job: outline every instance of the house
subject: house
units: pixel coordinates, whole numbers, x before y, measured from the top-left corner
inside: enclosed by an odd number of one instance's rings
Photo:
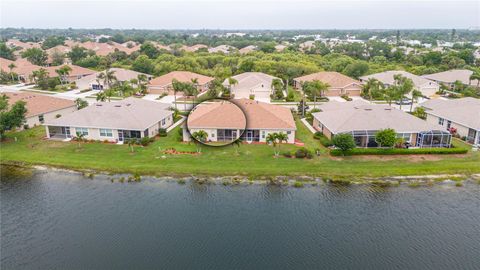
[[[363,83],[369,79],[374,78],[381,82],[386,87],[394,85],[394,75],[401,75],[412,80],[414,84],[414,88],[422,93],[423,96],[428,97],[434,96],[439,90],[439,85],[435,82],[427,79],[410,73],[405,71],[387,71],[383,72],[360,77],[360,81]]]
[[[78,89],[82,90],[86,89],[97,90],[101,90],[108,89],[108,85],[105,85],[104,81],[98,79],[99,74],[104,73],[105,75],[105,71],[100,72],[96,72],[87,76],[81,78],[75,81]],[[120,68],[110,68],[109,71],[113,71],[115,77],[117,81],[122,83],[134,79],[138,79],[138,75],[146,75],[148,82],[154,77],[151,75],[134,71]]]
[[[470,77],[473,73],[473,71],[465,69],[457,69],[455,70],[450,70],[442,72],[432,74],[424,75],[422,77],[436,82],[437,83],[446,85],[449,89],[454,90],[455,84],[456,81],[460,81],[463,85],[468,86],[472,86],[479,87],[480,81],[476,80],[470,80]]]
[[[57,77],[59,76],[57,72],[55,71],[57,70],[64,66],[68,66],[71,69],[69,73],[65,78],[65,80],[69,82],[73,82],[82,78],[89,75],[96,73],[96,71],[94,70],[71,64],[66,64],[68,65],[54,66],[44,68],[49,72],[51,78],[52,77]]]
[[[291,144],[295,142],[295,137],[296,125],[290,109],[280,106],[252,100],[248,99],[236,99],[229,102],[203,103],[194,108],[187,120],[187,124],[188,128],[192,133],[199,130],[206,130],[208,135],[207,141],[232,141],[239,137],[244,141],[249,143],[254,142],[266,143],[266,138],[269,133],[285,133],[288,137],[287,143]],[[184,128],[184,141],[191,140],[189,133]],[[239,107],[243,114],[238,111]],[[243,119],[246,119],[246,126]]]
[[[32,64],[28,60],[24,59],[19,59],[15,61],[10,60],[2,58],[0,58],[0,70],[7,72],[11,71],[17,75],[20,81],[27,83],[32,83],[33,81],[31,77],[33,71],[39,70],[42,68],[47,69],[47,68]],[[58,76],[54,70],[47,70],[49,77],[53,77]],[[12,63],[15,67],[10,70],[10,66]]]
[[[313,127],[318,131],[322,132],[326,137],[330,139],[339,134],[347,133],[352,135],[355,141],[357,147],[379,147],[375,139],[375,135],[379,130],[390,128],[395,130],[397,134],[397,138],[402,138],[413,147],[449,147],[451,142],[451,134],[443,129],[437,124],[430,123],[393,107],[386,105],[371,104],[360,100],[349,102],[340,102],[332,101],[320,106],[321,112],[313,113]]]
[[[187,71],[174,71],[169,73],[155,78],[150,81],[148,85],[148,89],[149,93],[154,94],[161,94],[165,93],[169,94],[173,94],[173,89],[172,82],[174,79],[180,82],[187,82],[192,83],[196,78],[197,82],[196,84],[199,92],[203,92],[208,90],[209,84],[214,78],[207,76]]]
[[[427,116],[427,122],[440,125],[442,129],[457,133],[460,137],[465,137],[468,142],[476,145],[480,145],[480,100],[471,97],[462,98],[449,100],[439,99],[429,100],[421,104],[425,109]]]
[[[213,48],[209,48],[208,51],[210,53],[221,53],[228,54],[236,51],[237,49],[235,47],[228,45],[220,45],[218,46]]]
[[[18,101],[25,101],[27,110],[24,128],[30,128],[42,124],[46,121],[50,121],[62,116],[67,115],[77,110],[77,108],[74,101],[54,97],[46,95],[37,94],[22,92],[3,92],[8,98],[8,103],[11,105]]]
[[[223,83],[224,86],[230,88],[231,94],[236,98],[249,98],[252,96],[258,100],[270,100],[270,96],[273,92],[272,81],[279,78],[264,73],[258,72],[247,72],[231,77],[237,81],[237,83],[233,85],[229,85],[229,79],[226,79]]]
[[[320,81],[329,85],[330,86],[324,94],[326,96],[340,96],[344,95],[353,96],[360,96],[362,88],[360,82],[356,80],[337,72],[319,72],[300,77],[294,79],[294,88],[301,90],[304,82],[310,82],[316,80]]]
[[[251,45],[244,47],[239,50],[239,53],[242,54],[248,54],[248,53],[256,51],[258,49],[257,46]]]
[[[281,44],[279,44],[275,46],[275,50],[278,52],[280,52],[284,51],[287,47],[288,46]]]
[[[157,135],[160,128],[167,128],[173,124],[173,113],[166,104],[131,97],[118,102],[100,102],[59,118],[50,120],[45,122],[47,138],[58,139],[68,139],[76,136],[77,133],[83,134],[84,139],[108,141],[113,142],[123,142],[127,139],[133,138],[138,139],[145,137],[153,137]]]
[[[208,46],[203,44],[197,44],[195,45],[189,46],[185,46],[185,45],[181,47],[181,50],[183,50],[187,52],[195,52],[201,49],[208,49]]]
[[[61,54],[65,57],[67,56],[65,55],[71,51],[71,48],[67,46],[63,45],[58,45],[56,46],[51,48],[44,51],[47,53],[48,57],[47,62],[48,64],[52,64],[53,60],[53,55],[56,54]]]

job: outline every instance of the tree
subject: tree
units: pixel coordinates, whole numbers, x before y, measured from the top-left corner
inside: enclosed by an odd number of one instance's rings
[[[21,54],[22,57],[27,59],[27,60],[33,64],[41,66],[45,66],[48,58],[48,56],[46,52],[39,48],[30,48],[26,50]]]
[[[201,148],[200,144],[205,143],[206,143],[207,137],[208,139],[208,135],[204,130],[200,130],[193,133],[192,136],[194,139],[194,141],[197,146],[197,152],[200,153],[201,153]]]
[[[413,108],[413,103],[419,100],[417,99],[423,96],[423,95],[421,91],[414,89],[411,94],[412,97],[411,100],[410,112],[412,112]]]
[[[78,61],[88,56],[87,49],[83,47],[75,46],[74,46],[68,54],[67,52],[67,55],[75,65]]]
[[[132,69],[138,72],[140,72],[148,74],[152,74],[154,70],[155,67],[152,61],[145,55],[139,55],[132,64]]]
[[[96,97],[96,101],[98,101],[105,102],[107,98],[106,94],[104,93],[106,92],[99,92]]]
[[[276,152],[277,142],[277,133],[269,133],[266,137],[266,142],[271,145],[272,145],[274,149],[274,153],[275,157],[278,157],[277,150]]]
[[[15,60],[14,50],[10,49],[5,43],[6,42],[0,42],[0,58],[8,59],[11,60]]]
[[[241,144],[242,146],[243,140],[240,138],[236,139],[235,142],[234,140],[232,144],[235,146],[236,146],[236,154],[239,155],[239,151]]]
[[[311,99],[313,99],[314,103],[314,109],[316,106],[316,98],[319,96],[324,96],[326,91],[329,89],[330,85],[321,81],[317,80],[312,80],[314,81],[308,81],[303,83],[302,88],[305,94]]]
[[[57,74],[58,74],[62,85],[66,82],[69,80],[67,80],[68,76],[72,70],[71,66],[65,65],[61,67],[60,68],[55,70]]]
[[[338,134],[334,136],[332,142],[335,147],[341,150],[343,156],[347,152],[355,148],[356,146],[353,136],[349,133],[341,133],[343,134]]]
[[[229,97],[231,96],[232,85],[233,86],[238,84],[238,81],[234,78],[233,77],[229,77],[228,80],[228,85],[229,85],[228,89],[228,93],[225,93],[225,91],[222,95],[224,96]]]
[[[48,81],[48,73],[46,69],[42,68],[38,69],[40,70],[36,70],[32,72],[31,76],[37,87],[38,87],[43,90],[47,90],[49,88]]]
[[[395,130],[388,128],[389,129],[385,129],[378,131],[375,135],[375,140],[379,145],[381,147],[386,147],[390,148],[394,146],[397,140]]]
[[[396,100],[398,96],[398,92],[396,87],[394,86],[390,86],[385,89],[384,90],[384,97],[390,107],[391,105],[393,100]]]
[[[140,47],[140,53],[147,55],[150,59],[155,59],[159,55],[159,51],[156,47],[155,45],[150,42],[144,42]]]
[[[469,83],[470,85],[472,80],[477,80],[477,86],[476,84],[477,88],[478,88],[480,84],[480,70],[477,69],[476,68],[470,76],[469,79]]]
[[[283,83],[281,79],[276,78],[272,80],[273,96],[274,99],[281,99],[284,97],[283,92]]]
[[[14,63],[10,63],[8,66],[8,67],[10,71],[10,74],[13,82],[15,80],[14,77],[13,69],[17,67],[16,66]]]
[[[113,70],[108,69],[103,72],[99,73],[97,76],[97,82],[102,82],[104,86],[109,87],[107,88],[112,88],[113,83],[117,80],[116,76],[115,75],[115,71]]]
[[[88,102],[87,101],[80,98],[76,98],[78,99],[75,99],[75,104],[78,110],[82,109],[88,106]]]
[[[366,82],[362,87],[362,94],[364,97],[368,97],[370,101],[373,99],[373,93],[379,93],[383,87],[383,84],[378,80],[374,78],[369,78]]]
[[[65,38],[64,37],[50,36],[48,37],[46,37],[44,41],[42,43],[42,48],[45,49],[49,49],[59,45],[63,45],[64,43]]]
[[[368,71],[369,70],[369,66],[367,63],[361,62],[358,61],[347,65],[343,71],[346,75],[357,79],[361,76],[365,75]]]
[[[135,152],[134,151],[134,146],[136,142],[136,140],[134,139],[125,139],[124,143],[128,144],[128,146],[130,150],[131,153]]]
[[[7,130],[11,130],[20,127],[25,121],[25,116],[27,111],[26,107],[26,103],[23,101],[18,101],[9,108],[8,97],[4,94],[0,96],[0,140],[3,140],[5,136],[4,135]]]
[[[52,65],[56,66],[61,65],[64,63],[64,59],[65,55],[59,50],[54,48],[50,55],[52,60]]]
[[[276,134],[276,137],[278,141],[278,152],[277,156],[278,156],[280,152],[280,148],[281,144],[285,142],[286,144],[288,141],[288,135],[286,133],[280,132]]]
[[[394,75],[394,88],[397,93],[396,95],[398,99],[400,102],[400,110],[402,107],[402,102],[406,95],[413,91],[414,85],[413,81],[409,78],[407,78],[399,74],[395,74],[397,75]]]
[[[76,132],[76,136],[75,140],[76,139],[78,143],[78,148],[81,148],[81,141],[82,143],[85,139],[85,134],[80,132]]]

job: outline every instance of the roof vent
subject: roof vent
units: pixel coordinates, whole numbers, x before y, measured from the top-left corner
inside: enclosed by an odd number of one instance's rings
[[[96,104],[97,107],[101,107],[103,105],[101,104]]]
[[[366,108],[363,110],[368,111],[372,111],[372,109],[370,108]]]
[[[385,108],[384,110],[391,111],[393,109],[389,108]]]
[[[121,107],[121,105],[113,105],[116,107]]]

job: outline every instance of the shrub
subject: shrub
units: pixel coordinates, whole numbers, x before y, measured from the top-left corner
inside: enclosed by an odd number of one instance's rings
[[[298,158],[306,158],[310,159],[312,158],[312,154],[311,151],[305,148],[302,148],[298,149],[295,153],[295,157]]]
[[[302,182],[297,181],[292,185],[296,188],[300,188],[304,187],[304,183]]]
[[[316,132],[314,135],[314,138],[320,141],[321,144],[326,147],[330,147],[334,145],[333,144],[331,140],[327,138],[324,134],[320,132]]]
[[[167,132],[165,128],[161,128],[157,131],[159,132],[159,136],[161,137],[165,137],[167,136]]]
[[[398,149],[394,148],[390,149],[374,148],[356,148],[343,152],[339,149],[334,149],[330,151],[331,156],[352,155],[400,155],[423,154],[464,154],[468,152],[468,149],[462,148],[428,148],[408,149],[400,148]]]
[[[393,147],[397,141],[396,134],[395,130],[391,129],[385,129],[378,131],[375,135],[375,141],[382,147]]]
[[[352,135],[347,133],[343,133],[345,134],[341,134],[335,135],[332,141],[335,147],[339,148],[340,152],[344,154],[348,151],[349,151],[355,148],[356,146],[355,142]]]
[[[143,146],[147,146],[150,142],[150,138],[148,137],[144,137],[140,139],[140,144]]]
[[[348,95],[345,94],[340,96],[347,101],[352,101],[352,97],[351,99]]]
[[[291,158],[293,156],[291,152],[287,151],[287,152],[282,153],[283,156],[289,158]]]
[[[455,183],[455,186],[458,187],[462,187],[463,185],[464,184],[460,181],[459,181]]]
[[[61,116],[61,114],[56,114],[55,118],[60,118]]]

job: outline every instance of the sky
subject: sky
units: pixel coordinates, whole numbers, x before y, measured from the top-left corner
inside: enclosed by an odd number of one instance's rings
[[[51,28],[92,28],[141,29],[415,29],[438,28],[449,29],[453,28],[480,29],[480,1],[424,0],[419,1],[403,0],[315,0],[249,0],[243,1],[233,0],[84,0],[0,0],[0,27]]]

